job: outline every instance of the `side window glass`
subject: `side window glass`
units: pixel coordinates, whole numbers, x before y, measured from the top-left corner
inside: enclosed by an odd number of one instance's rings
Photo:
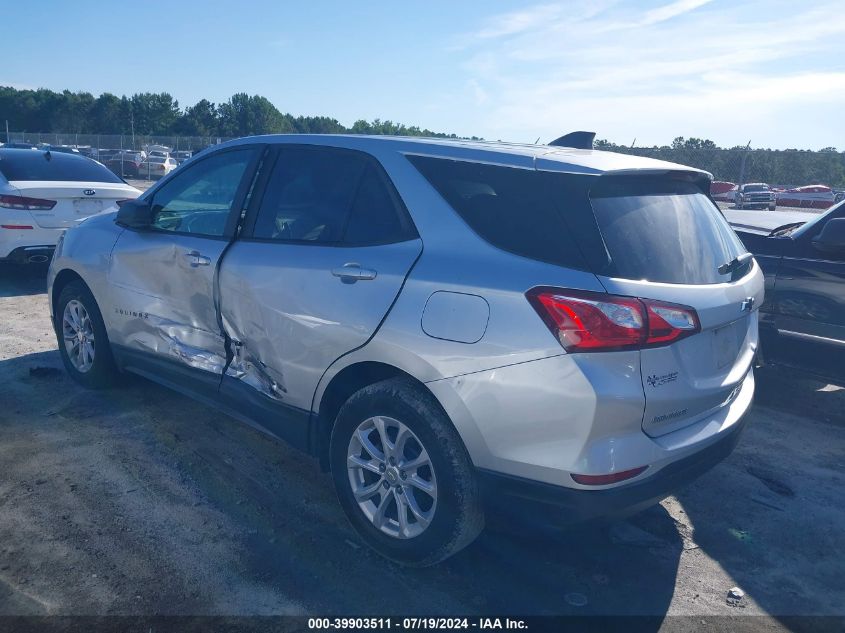
[[[314,243],[336,243],[341,240],[361,174],[366,164],[364,158],[353,153],[315,148],[283,148],[280,153],[267,186],[252,235],[257,238]]]
[[[389,243],[409,239],[413,233],[397,206],[386,185],[375,168],[371,165],[366,168],[355,198],[344,238],[344,243],[355,244]]]
[[[238,188],[255,150],[250,147],[242,150],[226,151],[198,162],[182,174],[176,176],[156,193],[153,199],[154,220],[153,227],[160,230],[216,237],[223,236],[227,222]]]

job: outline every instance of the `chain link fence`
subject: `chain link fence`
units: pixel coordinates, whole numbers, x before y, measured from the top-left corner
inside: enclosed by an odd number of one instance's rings
[[[148,180],[156,179],[166,174],[195,153],[207,147],[230,140],[224,137],[83,134],[68,133],[10,132],[7,143],[27,145],[35,147],[47,146],[64,149],[68,151],[76,150],[80,153],[103,163],[115,173],[124,177]]]
[[[648,157],[700,168],[713,174],[714,180],[711,190],[714,199],[724,206],[736,204],[738,187],[750,183],[766,183],[775,193],[776,206],[785,210],[794,209],[816,210],[825,209],[845,198],[845,153],[835,151],[773,150],[739,148],[731,149],[712,149],[683,147],[643,148],[630,148],[614,146],[612,151]]]
[[[648,148],[630,148],[615,146],[612,151],[654,158],[691,166],[703,169],[713,174],[715,180],[738,184],[761,182],[780,188],[791,188],[809,185],[824,185],[834,188],[845,188],[845,153],[832,151],[776,150],[752,149]]]

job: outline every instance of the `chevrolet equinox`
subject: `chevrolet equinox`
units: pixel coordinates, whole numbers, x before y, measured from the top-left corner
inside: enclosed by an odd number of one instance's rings
[[[62,360],[72,377],[86,387],[106,387],[120,371],[136,373],[205,402],[316,457],[332,476],[341,506],[361,538],[383,556],[410,565],[432,565],[471,543],[483,528],[485,512],[514,509],[558,523],[631,513],[657,502],[723,459],[735,445],[754,392],[753,371],[764,277],[708,195],[711,174],[676,164],[588,149],[439,139],[352,136],[280,135],[237,139],[203,152],[116,211],[93,216],[67,231],[55,250],[49,274],[50,305]]]

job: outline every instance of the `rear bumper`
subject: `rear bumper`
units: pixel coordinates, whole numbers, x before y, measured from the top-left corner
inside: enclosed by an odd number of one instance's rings
[[[45,245],[37,246],[28,246],[15,248],[4,257],[0,258],[0,261],[19,264],[49,264],[56,246]]]
[[[488,508],[520,520],[542,517],[545,523],[566,524],[584,522],[592,519],[620,517],[634,514],[661,501],[708,471],[728,456],[736,446],[746,421],[747,413],[715,442],[700,450],[665,466],[653,474],[626,485],[594,490],[568,488],[481,469],[477,470],[482,494]]]

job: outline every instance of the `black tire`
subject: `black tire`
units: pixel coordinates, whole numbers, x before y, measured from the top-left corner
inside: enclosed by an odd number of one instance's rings
[[[92,294],[86,285],[80,281],[74,281],[66,285],[61,291],[56,306],[54,327],[56,332],[60,354],[65,368],[74,380],[85,387],[95,389],[105,388],[113,385],[119,372],[114,361],[101,313]],[[90,320],[94,336],[94,357],[89,370],[82,372],[72,362],[65,344],[63,333],[63,316],[67,304],[75,300],[82,304]]]
[[[352,525],[368,546],[386,558],[408,566],[423,567],[435,564],[451,556],[471,543],[484,528],[484,517],[476,476],[463,442],[446,414],[432,395],[409,379],[395,378],[364,387],[349,398],[340,411],[332,431],[330,447],[330,462],[333,480],[340,503]],[[437,501],[430,524],[419,534],[410,538],[399,538],[381,532],[363,512],[354,496],[347,469],[347,454],[350,441],[359,425],[373,416],[387,416],[400,422],[413,432],[427,452],[436,476]]]
[[[769,205],[767,210],[774,211],[776,210],[776,205]]]

